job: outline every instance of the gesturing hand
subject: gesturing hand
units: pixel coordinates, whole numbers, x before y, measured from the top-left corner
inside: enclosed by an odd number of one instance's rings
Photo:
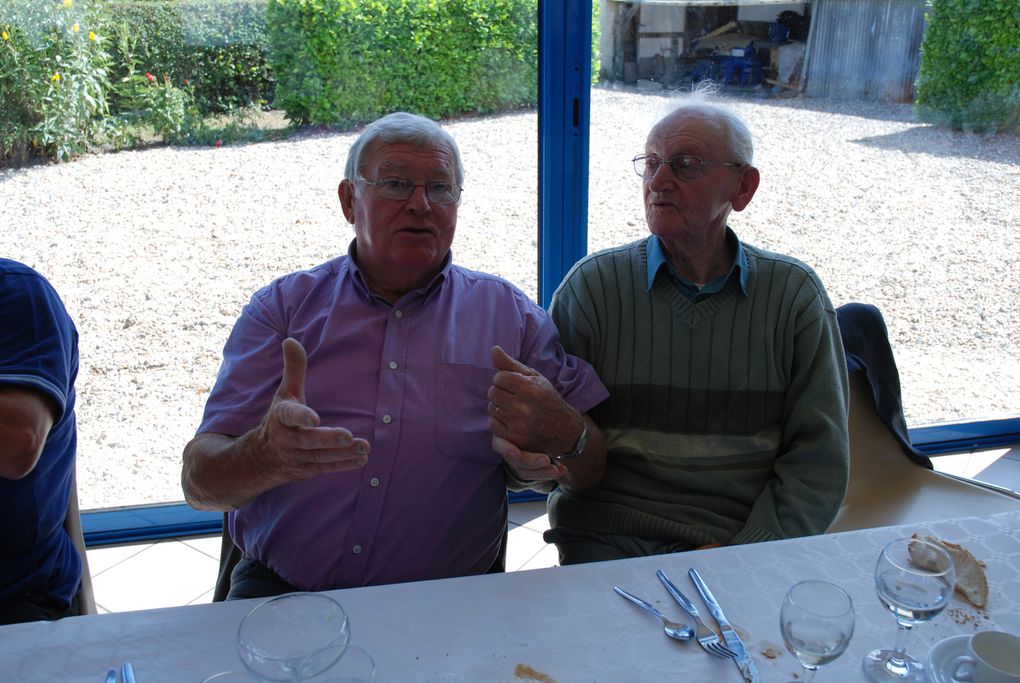
[[[259,435],[269,467],[278,468],[278,473],[288,480],[301,480],[323,473],[358,468],[366,464],[370,446],[366,439],[356,438],[347,429],[336,427],[321,427],[319,415],[305,403],[305,380],[307,368],[307,353],[299,341],[288,337],[282,344],[284,362],[281,382],[261,426]]]
[[[560,455],[572,449],[583,427],[583,418],[560,395],[553,385],[536,370],[513,359],[500,346],[493,346],[491,356],[497,370],[488,393],[489,428],[494,436],[507,440],[522,450]]]

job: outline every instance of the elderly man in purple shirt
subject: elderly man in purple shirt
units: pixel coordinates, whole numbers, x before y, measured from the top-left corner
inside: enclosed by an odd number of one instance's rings
[[[565,353],[549,316],[508,281],[452,265],[451,251],[464,172],[454,138],[429,119],[397,112],[370,124],[352,147],[338,192],[345,218],[356,232],[347,254],[315,268],[285,276],[254,294],[225,344],[223,363],[197,434],[184,451],[182,483],[189,504],[200,509],[229,511],[229,532],[245,556],[233,572],[230,598],[258,597],[298,590],[318,590],[486,573],[496,563],[507,520],[506,488],[543,484],[581,489],[597,484],[605,470],[603,435],[585,414],[609,395],[589,364]]]

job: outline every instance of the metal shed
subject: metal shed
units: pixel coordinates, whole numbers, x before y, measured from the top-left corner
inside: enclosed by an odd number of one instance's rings
[[[793,87],[809,97],[913,102],[925,22],[926,0],[810,0],[801,4],[810,21],[806,44],[801,44]],[[668,8],[729,7],[738,9],[741,14],[755,12],[758,20],[786,4],[781,0],[648,0],[627,2],[601,0],[603,64],[617,77],[632,83],[641,78],[657,79],[665,71],[666,75],[682,73],[669,69],[688,51],[692,40],[700,35]],[[660,67],[656,76],[646,76],[652,57]],[[768,41],[756,41],[756,48],[769,46]]]
[[[815,0],[811,3],[812,18],[807,51],[806,94],[811,97],[912,102],[919,66],[925,19],[925,0]]]

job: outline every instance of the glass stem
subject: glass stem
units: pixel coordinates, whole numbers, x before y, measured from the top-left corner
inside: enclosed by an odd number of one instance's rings
[[[886,664],[886,668],[900,675],[907,670],[906,655],[906,648],[908,640],[912,630],[912,625],[900,622],[898,629],[894,651]]]
[[[818,670],[818,666],[810,666],[802,663],[803,670],[802,683],[812,683]]]

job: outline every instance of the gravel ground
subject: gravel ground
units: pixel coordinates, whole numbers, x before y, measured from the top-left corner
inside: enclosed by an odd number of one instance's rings
[[[307,132],[285,141],[217,148],[157,148],[84,158],[68,164],[0,171],[0,254],[28,263],[47,275],[62,295],[81,333],[79,478],[83,509],[179,499],[180,452],[197,427],[229,329],[251,292],[279,275],[315,265],[345,250],[354,233],[342,219],[335,191],[353,134]],[[954,133],[916,123],[909,106],[736,96],[730,103],[747,119],[755,135],[762,183],[752,204],[730,221],[743,240],[797,256],[817,269],[836,305],[851,301],[875,302],[887,317],[902,375],[908,418],[912,424],[1020,413],[1020,139]],[[448,122],[462,149],[468,176],[454,249],[458,263],[504,276],[536,295],[536,114],[525,112]],[[589,243],[596,250],[645,235],[639,183],[628,160],[641,150],[650,123],[670,105],[662,94],[601,88],[593,90]]]

